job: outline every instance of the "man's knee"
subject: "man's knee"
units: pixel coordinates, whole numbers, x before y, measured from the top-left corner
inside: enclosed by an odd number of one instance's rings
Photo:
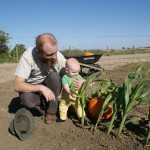
[[[22,105],[28,108],[32,108],[36,106],[36,105],[40,105],[40,96],[36,94],[32,93],[22,93],[20,96],[22,103]]]
[[[61,78],[57,72],[52,72],[48,73],[48,74],[45,79],[45,83],[46,82],[56,83],[56,84],[61,82]]]
[[[54,92],[55,96],[58,96],[60,94],[61,88],[61,78],[57,72],[50,72],[46,77],[44,83],[44,84]]]

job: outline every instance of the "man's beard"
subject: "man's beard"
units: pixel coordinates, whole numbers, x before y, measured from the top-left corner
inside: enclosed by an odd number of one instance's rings
[[[50,58],[52,59],[46,59],[42,57],[41,56],[41,60],[44,65],[48,67],[53,67],[57,62],[57,57],[56,59]]]

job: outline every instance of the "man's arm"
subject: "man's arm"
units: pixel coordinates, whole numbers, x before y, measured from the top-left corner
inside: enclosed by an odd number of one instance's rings
[[[44,96],[46,99],[46,101],[49,101],[54,100],[55,102],[55,96],[51,90],[45,86],[44,85],[36,84],[38,85],[33,85],[25,82],[25,79],[21,77],[17,76],[15,77],[14,90],[17,92],[41,92]]]

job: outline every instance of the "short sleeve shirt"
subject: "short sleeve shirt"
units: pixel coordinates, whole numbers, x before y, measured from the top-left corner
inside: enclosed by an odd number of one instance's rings
[[[58,61],[53,67],[49,67],[42,63],[36,53],[36,48],[28,48],[23,54],[20,59],[19,64],[18,62],[17,68],[15,74],[16,75],[25,79],[27,83],[36,84],[42,83],[44,80],[47,74],[51,71],[55,71],[59,73],[60,70],[64,67],[65,67],[66,60],[62,54],[58,51],[57,53],[57,57]]]
[[[70,86],[72,82],[72,81],[75,79],[66,75],[64,75],[62,79],[62,84],[68,84]],[[75,77],[81,79],[82,80],[84,79],[80,76],[82,75],[80,75],[79,74]]]

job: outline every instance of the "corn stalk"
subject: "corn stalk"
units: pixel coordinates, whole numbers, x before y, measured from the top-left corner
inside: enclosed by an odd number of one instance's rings
[[[148,121],[148,133],[146,139],[146,144],[149,142],[150,138],[150,108],[149,106],[149,110]]]
[[[131,73],[126,77],[125,82],[126,83],[123,83],[122,89],[124,93],[123,98],[123,104],[121,108],[122,108],[122,119],[117,133],[117,137],[119,137],[125,124],[126,119],[128,116],[128,115],[133,109],[135,107],[142,101],[147,101],[147,98],[146,98],[150,93],[150,89],[149,87],[144,90],[145,86],[150,80],[150,79],[147,78],[148,75],[150,70],[148,70],[146,74],[142,75],[140,73],[142,66],[140,67],[138,67],[135,73]],[[134,84],[137,82],[137,83],[135,86]]]
[[[83,129],[84,127],[84,111],[86,104],[87,96],[86,95],[86,91],[88,88],[89,84],[95,81],[97,79],[95,78],[99,76],[101,72],[97,72],[89,76],[88,77],[84,83],[83,84],[81,88],[78,92],[77,94],[76,94],[76,90],[73,84],[71,84],[71,91],[75,94],[77,95],[76,96],[81,105],[82,111],[81,126]],[[95,88],[93,88],[93,93],[94,91],[95,90],[97,89]]]
[[[100,119],[104,113],[105,109],[106,109],[108,104],[110,101],[112,97],[112,95],[110,93],[106,98],[102,106],[98,117],[97,120],[96,124],[94,128],[94,132],[97,128],[97,126],[100,121]]]

